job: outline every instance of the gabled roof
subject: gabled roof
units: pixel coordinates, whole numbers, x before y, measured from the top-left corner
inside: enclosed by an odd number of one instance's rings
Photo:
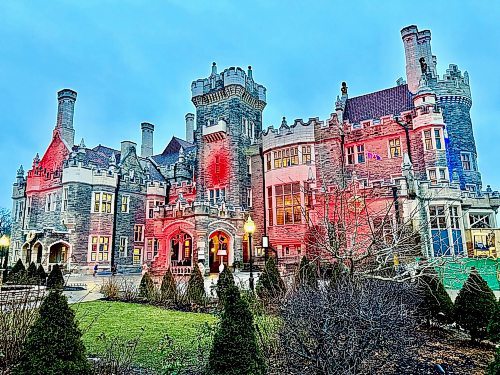
[[[191,143],[176,137],[173,137],[162,153],[157,155],[153,155],[152,158],[158,165],[165,166],[175,164],[177,161],[179,156],[179,152],[182,147],[186,155],[195,151],[195,145]]]
[[[181,139],[174,136],[166,147],[162,153],[162,155],[177,152],[179,151],[181,147],[186,151],[188,149],[195,147],[195,145],[191,143]]]
[[[365,120],[373,119],[377,119],[387,115],[398,115],[402,112],[407,111],[413,108],[413,96],[409,90],[407,84],[406,84],[360,96],[347,99],[343,117],[351,123],[358,123]]]

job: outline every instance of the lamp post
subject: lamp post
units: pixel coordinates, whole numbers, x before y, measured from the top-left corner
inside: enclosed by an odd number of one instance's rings
[[[248,244],[250,259],[250,275],[249,282],[250,288],[253,293],[254,289],[253,267],[253,261],[252,240],[252,236],[255,231],[255,224],[250,215],[249,215],[247,220],[244,225],[244,230],[245,232],[248,236]]]
[[[8,263],[8,255],[10,243],[10,238],[6,235],[4,234],[0,239],[0,250],[2,251],[3,257],[3,272],[1,276],[0,274],[0,286],[2,283],[3,279],[6,275]]]

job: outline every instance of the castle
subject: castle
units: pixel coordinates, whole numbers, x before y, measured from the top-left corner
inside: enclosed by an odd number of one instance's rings
[[[256,221],[253,255],[258,261],[271,249],[281,262],[294,264],[309,251],[305,238],[311,225],[316,225],[321,215],[322,196],[347,180],[361,191],[378,191],[372,202],[388,208],[388,219],[381,224],[387,232],[404,220],[421,227],[421,255],[428,257],[451,256],[495,256],[500,239],[495,216],[500,203],[499,193],[483,187],[478,167],[470,110],[472,103],[468,74],[452,64],[439,78],[436,57],[432,54],[430,30],[419,31],[415,25],[400,30],[406,57],[406,81],[399,79],[394,87],[352,98],[348,96],[348,85],[344,82],[329,119],[287,122],[285,117],[279,127],[263,128],[263,111],[266,105],[266,88],[254,81],[252,69],[230,68],[219,73],[215,62],[208,77],[194,81],[191,86],[195,114],[189,113],[185,116],[186,139],[173,138],[159,155],[153,152],[154,124],[141,123],[142,141],[140,152],[135,142],[123,141],[119,150],[104,146],[87,147],[83,140],[76,145],[73,118],[77,92],[67,89],[58,92],[57,120],[52,139],[43,157],[36,155],[27,174],[20,167],[13,188],[13,219],[10,259],[40,263],[49,268],[60,263],[66,268],[90,269],[97,263],[103,268],[140,266],[145,263],[159,271],[170,267],[175,274],[188,274],[196,262],[204,262],[207,272],[217,272],[220,264],[240,267],[249,262],[250,251],[243,225],[249,214]],[[416,217],[411,217],[417,205],[421,206]]]

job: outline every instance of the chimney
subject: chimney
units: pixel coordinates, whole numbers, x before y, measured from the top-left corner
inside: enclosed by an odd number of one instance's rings
[[[58,104],[57,121],[54,133],[58,132],[60,137],[68,146],[68,147],[72,148],[74,144],[74,134],[73,123],[74,107],[76,100],[77,96],[76,92],[70,89],[63,89],[58,92]]]
[[[129,141],[122,141],[121,144],[121,153],[120,160],[123,161],[127,155],[131,152],[136,152],[136,148],[137,144],[135,142]]]
[[[195,115],[192,113],[187,113],[185,117],[186,125],[186,141],[190,143],[194,143],[194,121]]]
[[[153,139],[154,125],[150,123],[144,122],[141,125],[142,134],[141,155],[143,157],[148,157],[153,155]]]

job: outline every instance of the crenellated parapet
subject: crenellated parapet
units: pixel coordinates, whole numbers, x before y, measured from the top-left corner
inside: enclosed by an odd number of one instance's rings
[[[304,122],[303,119],[297,119],[290,125],[287,124],[285,117],[284,116],[280,127],[276,129],[272,125],[262,132],[262,142],[264,151],[278,147],[299,143],[315,142],[315,135],[314,130],[316,125],[322,126],[324,122],[320,121],[318,117],[314,118],[309,118],[308,122]]]
[[[193,81],[191,86],[192,94],[192,101],[196,106],[209,104],[226,98],[230,96],[239,96],[254,106],[263,109],[266,103],[266,88],[262,85],[256,83],[253,79],[251,67],[249,65],[247,73],[239,67],[231,67],[217,74],[217,68],[214,62],[212,68],[212,73],[209,77]]]
[[[66,163],[63,169],[62,178],[62,183],[80,183],[85,184],[107,186],[112,187],[116,187],[118,174],[114,171],[110,170],[103,170],[95,168],[92,166],[84,165],[80,163]],[[130,179],[130,176],[124,176],[125,179]]]

